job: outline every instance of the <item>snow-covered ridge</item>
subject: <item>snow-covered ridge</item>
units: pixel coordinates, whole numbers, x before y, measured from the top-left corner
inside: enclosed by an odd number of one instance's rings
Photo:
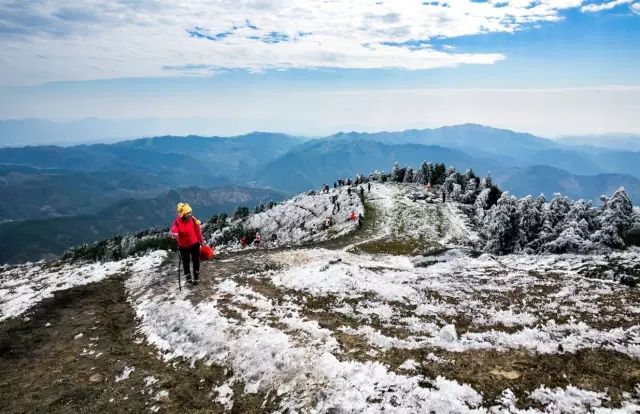
[[[364,207],[359,195],[360,186],[331,188],[327,193],[319,192],[303,193],[276,205],[268,210],[251,215],[243,220],[229,220],[229,227],[241,224],[245,230],[261,232],[263,246],[292,246],[338,238],[347,234],[358,227],[358,220],[351,220],[351,215],[364,216]],[[235,240],[221,250],[237,250],[239,241]],[[210,240],[214,242],[221,237],[223,230],[212,234]],[[330,227],[325,225],[328,218],[332,221]]]

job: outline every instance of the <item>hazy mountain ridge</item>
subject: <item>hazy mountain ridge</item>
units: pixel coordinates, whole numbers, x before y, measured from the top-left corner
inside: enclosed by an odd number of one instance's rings
[[[51,246],[68,245],[87,239],[93,240],[110,233],[117,211],[128,210],[133,217],[137,211],[145,211],[140,217],[155,217],[156,223],[165,221],[143,204],[147,202],[161,214],[171,215],[174,201],[167,199],[156,202],[128,200],[119,204],[124,198],[161,199],[168,189],[193,186],[209,188],[231,185],[257,186],[279,190],[291,194],[311,189],[339,178],[352,177],[363,172],[389,169],[396,162],[417,168],[423,161],[443,162],[460,170],[471,168],[479,175],[490,173],[502,188],[518,195],[561,192],[572,198],[592,199],[597,205],[600,194],[610,193],[621,185],[625,187],[634,203],[639,204],[640,153],[589,147],[572,147],[528,134],[468,124],[429,130],[415,130],[375,133],[342,133],[323,139],[306,140],[284,134],[259,132],[231,138],[188,136],[184,137],[166,136],[139,139],[111,144],[80,145],[69,147],[48,146],[15,148],[0,148],[0,220],[23,220],[2,225],[5,230],[11,228],[25,240],[37,233],[33,219],[56,218],[38,223],[57,235]],[[241,203],[253,207],[253,202],[233,199],[225,208],[234,208]],[[74,223],[73,215],[78,215],[84,229],[71,228],[64,223]],[[108,221],[95,220],[94,215],[109,211]],[[121,227],[121,231],[132,231],[128,224]],[[160,203],[167,203],[169,209],[162,207]]]
[[[0,223],[0,263],[8,262],[15,263],[23,261],[54,257],[73,245],[91,242],[116,235],[139,231],[156,226],[167,227],[175,216],[175,207],[178,202],[188,200],[193,207],[195,215],[204,220],[213,214],[222,212],[231,213],[240,205],[254,206],[259,203],[282,199],[285,195],[270,190],[241,187],[223,187],[209,190],[205,190],[195,187],[172,190],[153,198],[143,199],[128,199],[120,201],[92,215],[81,215],[29,220],[24,220]]]
[[[584,199],[599,204],[601,195],[608,195],[614,192],[618,187],[624,187],[627,193],[634,204],[640,204],[640,179],[624,174],[575,175],[564,170],[546,166],[534,166],[516,170],[512,175],[502,179],[496,179],[496,183],[513,194],[519,196],[531,195],[536,196],[542,193],[547,197],[551,197],[556,191],[573,199]]]

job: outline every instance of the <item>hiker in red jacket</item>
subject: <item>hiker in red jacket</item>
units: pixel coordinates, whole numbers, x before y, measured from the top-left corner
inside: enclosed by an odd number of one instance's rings
[[[177,208],[177,216],[170,229],[171,236],[176,239],[179,248],[187,283],[197,285],[199,281],[200,259],[200,246],[204,244],[200,223],[201,222],[192,216],[192,209],[187,203],[178,203]],[[193,260],[193,281],[192,274],[190,270],[190,261]]]

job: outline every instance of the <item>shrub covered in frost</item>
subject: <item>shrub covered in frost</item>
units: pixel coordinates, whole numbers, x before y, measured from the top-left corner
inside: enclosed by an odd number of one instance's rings
[[[484,190],[478,195],[475,203],[476,223],[481,223],[481,234],[486,241],[485,250],[495,254],[505,254],[522,252],[529,253],[584,253],[604,248],[625,248],[629,239],[628,235],[633,232],[638,221],[630,200],[624,189],[620,188],[609,198],[603,197],[604,204],[597,208],[583,200],[571,203],[567,197],[555,193],[551,203],[546,203],[543,195],[534,200],[531,196],[519,200],[505,192],[494,206],[487,208],[490,191]]]
[[[132,256],[145,253],[152,250],[175,250],[177,247],[175,240],[168,237],[168,229],[152,229],[141,232],[124,236],[118,236],[88,244],[85,244],[73,247],[64,252],[61,259],[74,261],[78,260],[101,261],[120,260]]]

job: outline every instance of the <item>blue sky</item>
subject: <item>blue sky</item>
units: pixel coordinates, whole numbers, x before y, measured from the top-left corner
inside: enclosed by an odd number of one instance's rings
[[[0,119],[37,117],[61,121],[89,117],[120,118],[211,118],[211,129],[193,133],[240,133],[260,128],[315,135],[347,128],[366,130],[430,127],[459,122],[476,122],[553,136],[572,133],[639,132],[640,69],[640,0],[585,2],[581,0],[440,1],[338,1],[331,4],[318,0],[304,2],[247,0],[189,1],[178,6],[167,0],[73,2],[0,0]]]

